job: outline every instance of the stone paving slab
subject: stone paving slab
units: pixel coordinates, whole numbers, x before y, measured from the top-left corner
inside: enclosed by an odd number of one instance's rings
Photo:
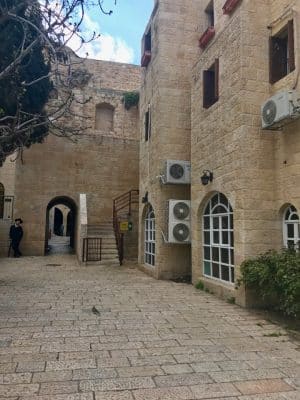
[[[264,319],[257,313],[224,302],[210,294],[198,291],[190,285],[163,281],[157,281],[130,266],[99,266],[79,267],[74,257],[69,255],[55,256],[50,258],[36,257],[0,260],[0,400],[249,400],[300,400],[300,343],[290,337],[284,328]],[[48,267],[49,261],[61,267]],[[94,306],[99,312],[93,312]]]

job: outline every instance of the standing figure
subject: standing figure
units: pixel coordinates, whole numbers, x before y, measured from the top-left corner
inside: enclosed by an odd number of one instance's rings
[[[22,255],[19,249],[19,247],[21,240],[23,236],[23,230],[21,226],[21,225],[23,222],[21,218],[17,218],[16,220],[15,218],[15,224],[10,227],[10,231],[9,236],[11,240],[11,245],[14,251],[14,257],[19,257]]]

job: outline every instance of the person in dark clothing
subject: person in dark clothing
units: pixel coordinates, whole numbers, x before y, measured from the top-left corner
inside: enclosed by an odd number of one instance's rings
[[[21,225],[23,222],[21,218],[17,218],[16,220],[15,218],[15,224],[10,227],[10,231],[9,236],[11,240],[11,245],[14,251],[14,257],[19,257],[22,255],[19,249],[19,247],[21,240],[23,236],[23,230],[21,226]]]

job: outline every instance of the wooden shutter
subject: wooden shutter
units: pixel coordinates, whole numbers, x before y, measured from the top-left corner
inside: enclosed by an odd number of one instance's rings
[[[214,75],[215,73],[214,80],[214,94],[215,100],[216,102],[219,98],[219,59],[217,59],[215,60],[214,69]]]
[[[274,83],[282,78],[287,75],[287,39],[283,39],[276,37],[270,37],[270,55],[269,53],[270,61],[270,83]]]
[[[289,20],[291,21],[288,21],[288,58],[289,72],[292,72],[294,69],[295,71],[295,58],[294,39],[294,27],[293,20]]]

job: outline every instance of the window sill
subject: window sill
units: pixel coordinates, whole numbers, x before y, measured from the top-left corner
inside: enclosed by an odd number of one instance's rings
[[[222,9],[223,9],[223,14],[228,15],[232,13],[235,9],[240,1],[241,0],[227,0],[224,5]]]
[[[199,44],[200,48],[205,49],[205,48],[215,35],[215,29],[212,25],[211,27],[208,27],[207,29],[202,35],[199,40]]]

